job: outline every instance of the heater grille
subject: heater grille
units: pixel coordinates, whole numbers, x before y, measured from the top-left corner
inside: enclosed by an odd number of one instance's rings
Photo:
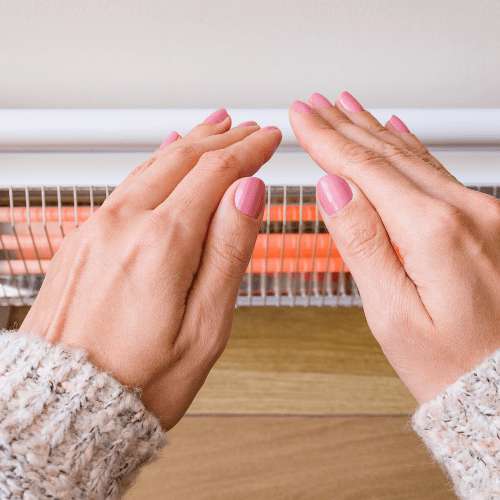
[[[276,186],[266,185],[267,202],[263,220],[251,260],[239,289],[236,306],[363,306],[356,284],[330,236],[317,207],[315,186]],[[0,306],[13,306],[32,305],[41,286],[50,261],[65,235],[83,223],[98,209],[114,188],[106,186],[30,187],[0,188]],[[500,186],[471,186],[466,187],[500,198]]]

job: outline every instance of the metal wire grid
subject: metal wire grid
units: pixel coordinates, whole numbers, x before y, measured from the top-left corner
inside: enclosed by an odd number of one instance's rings
[[[255,251],[240,287],[235,306],[329,306],[362,307],[361,298],[354,279],[337,255],[336,263],[332,266],[332,251],[337,251],[323,221],[319,219],[319,212],[316,201],[315,186],[267,186],[266,187],[267,201],[267,217],[262,223],[259,233],[260,249],[265,251],[265,256],[257,258]],[[62,239],[71,230],[77,227],[99,207],[115,188],[107,186],[71,187],[16,187],[0,188],[0,306],[13,306],[32,305],[41,287],[49,263]],[[471,189],[480,191],[500,199],[500,186],[465,186]],[[325,248],[318,253],[319,237],[324,245],[326,236],[329,240],[325,266]],[[312,255],[304,258],[301,251],[305,241],[310,251],[312,242]],[[290,252],[290,243],[295,256],[285,258],[285,247]],[[270,250],[281,252],[279,258],[270,258]],[[277,217],[272,218],[273,210]],[[304,218],[305,210],[309,215]],[[313,210],[315,217],[310,217]],[[269,241],[273,238],[274,246]]]

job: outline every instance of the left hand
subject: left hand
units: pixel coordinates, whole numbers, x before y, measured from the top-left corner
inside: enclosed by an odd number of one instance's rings
[[[258,125],[231,128],[231,118],[227,115],[220,123],[200,123],[184,137],[156,151],[152,157],[128,176],[85,223],[67,235],[52,260],[40,291],[20,330],[38,334],[50,343],[83,349],[88,353],[88,361],[105,371],[109,371],[121,384],[142,389],[142,400],[146,408],[157,416],[165,430],[172,428],[185,413],[228,342],[238,291],[251,257],[262,219],[265,200],[264,186],[261,180],[252,179],[244,213],[234,205],[244,200],[237,191],[245,176],[252,176],[272,157],[282,138],[280,130],[260,130]]]
[[[500,201],[487,194],[467,189],[432,156],[419,139],[394,117],[384,127],[349,94],[343,93],[334,105],[315,93],[307,104],[296,101],[290,111],[290,121],[300,144],[327,174],[318,182],[317,195],[321,214],[339,252],[355,280],[360,293],[368,325],[394,369],[419,403],[429,401],[500,348],[500,333],[498,327],[500,316]],[[397,246],[402,262],[393,246]]]

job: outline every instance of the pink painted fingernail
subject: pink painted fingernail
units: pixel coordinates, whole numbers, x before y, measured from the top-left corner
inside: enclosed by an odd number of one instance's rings
[[[397,116],[393,115],[390,120],[391,124],[400,132],[405,133],[410,133],[409,129],[407,127]]]
[[[347,92],[343,92],[339,97],[339,99],[343,107],[347,110],[353,112],[357,112],[364,111],[364,109],[359,103],[352,95]]]
[[[269,126],[267,127],[260,129],[262,130],[278,130],[278,127],[273,126]]]
[[[265,192],[265,184],[261,179],[254,177],[249,177],[240,182],[235,194],[235,205],[237,208],[248,216],[254,218],[258,218],[261,210],[262,202]]]
[[[251,126],[255,126],[258,124],[254,121],[249,121],[242,123],[237,126],[239,127]]]
[[[205,119],[203,123],[214,124],[220,123],[226,119],[228,115],[226,110],[225,108],[221,108],[213,113],[208,117]]]
[[[319,107],[333,107],[329,100],[328,100],[322,95],[318,93],[313,93],[310,98],[313,104]]]
[[[294,101],[292,105],[295,110],[296,111],[303,114],[313,114],[314,112],[307,104],[301,101],[297,100],[295,101]]]
[[[328,215],[332,215],[348,204],[353,199],[353,193],[348,183],[342,178],[332,173],[321,178],[317,185],[317,195],[322,207]]]
[[[173,131],[172,133],[168,135],[161,145],[160,148],[163,148],[168,145],[172,143],[176,140],[179,135],[176,131]]]

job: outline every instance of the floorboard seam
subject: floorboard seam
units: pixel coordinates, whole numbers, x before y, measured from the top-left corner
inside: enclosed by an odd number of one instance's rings
[[[196,418],[199,417],[272,417],[296,417],[319,418],[335,418],[358,417],[411,417],[414,413],[404,414],[301,414],[285,413],[281,414],[273,413],[244,413],[240,414],[234,413],[199,413],[195,414],[185,414],[184,417]]]

